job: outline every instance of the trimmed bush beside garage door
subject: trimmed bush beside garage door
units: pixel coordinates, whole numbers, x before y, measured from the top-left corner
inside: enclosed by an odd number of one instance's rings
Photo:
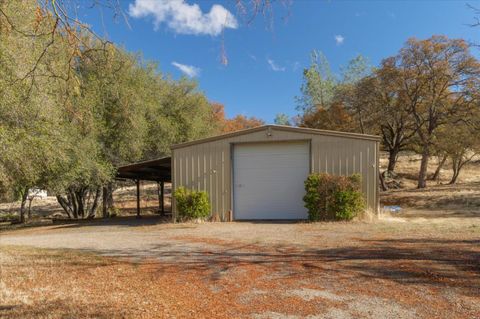
[[[306,194],[303,199],[308,210],[308,214],[309,220],[314,221],[339,220],[350,220],[363,212],[365,208],[365,201],[361,189],[361,178],[359,174],[355,174],[348,176],[339,176],[322,173],[310,174],[305,183]]]

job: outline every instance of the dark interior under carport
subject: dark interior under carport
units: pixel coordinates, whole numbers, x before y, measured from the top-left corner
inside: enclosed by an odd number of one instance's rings
[[[164,157],[162,158],[139,162],[117,167],[116,179],[121,180],[129,179],[130,180],[134,180],[136,184],[136,189],[137,217],[140,217],[140,181],[150,181],[157,182],[159,186],[159,210],[163,216],[166,214],[164,202],[165,202],[165,183],[171,183],[171,157]]]

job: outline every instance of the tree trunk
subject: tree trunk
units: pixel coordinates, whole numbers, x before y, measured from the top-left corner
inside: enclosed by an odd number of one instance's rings
[[[438,180],[440,176],[440,172],[444,165],[448,156],[446,155],[448,154],[444,154],[441,160],[440,160],[438,165],[432,177],[432,180]]]
[[[56,196],[58,202],[66,213],[69,218],[77,219],[82,218],[94,218],[98,206],[101,193],[101,188],[96,188],[94,193],[86,187],[82,187],[77,189],[68,189],[67,196],[66,200],[63,196],[59,195]],[[92,194],[94,195],[91,205],[87,204],[88,199]]]
[[[95,192],[94,199],[87,218],[89,219],[93,219],[95,216],[98,205],[99,198],[101,193],[101,189],[102,188],[98,187]]]
[[[459,175],[461,169],[463,165],[462,163],[463,153],[459,156],[453,156],[452,159],[452,166],[453,174],[449,184],[455,184]]]
[[[109,216],[108,201],[107,199],[108,195],[108,190],[106,186],[102,187],[102,212],[103,218],[107,218],[111,216]]]
[[[84,209],[87,215],[87,219],[89,217],[93,203],[92,204],[91,199],[93,192],[93,191],[89,189],[87,189],[84,196]]]
[[[72,189],[68,191],[69,192],[68,196],[69,202],[71,206],[72,210],[72,216],[74,219],[78,219],[78,208],[75,195]]]
[[[68,218],[72,218],[72,211],[70,206],[68,202],[62,196],[58,195],[56,197],[58,202],[61,206],[65,212],[67,214]]]
[[[387,185],[386,185],[383,173],[380,173],[379,171],[379,175],[381,190],[383,191],[387,191],[388,189]]]
[[[25,222],[26,202],[28,197],[28,192],[29,188],[27,187],[26,186],[22,195],[21,201],[20,212],[20,221],[21,223],[25,223]]]
[[[389,149],[389,154],[387,171],[390,172],[394,172],[394,171],[398,157],[399,151],[400,150],[396,147],[390,150]]]
[[[428,146],[424,145],[423,147],[421,163],[418,177],[418,181],[417,188],[425,188],[426,186],[426,181],[428,164],[430,155],[429,152],[430,151]]]
[[[80,188],[82,189],[76,191],[75,194],[76,199],[77,203],[78,211],[78,215],[80,218],[84,218],[85,216],[85,208],[84,206],[85,192],[84,188]]]
[[[31,209],[32,203],[34,199],[34,197],[32,197],[27,201],[29,202],[28,205],[28,219],[31,219]]]
[[[455,170],[454,168],[454,172],[451,179],[449,183],[450,185],[455,184],[459,175],[459,170]]]
[[[359,111],[359,122],[362,135],[363,134],[365,134],[364,124],[363,121],[361,113]]]
[[[103,187],[102,192],[102,213],[104,218],[106,218],[110,217],[110,211],[114,208],[114,204],[113,195],[114,186],[112,182],[109,183]]]
[[[114,200],[113,198],[114,184],[111,182],[107,184],[107,207],[109,210],[114,208]]]

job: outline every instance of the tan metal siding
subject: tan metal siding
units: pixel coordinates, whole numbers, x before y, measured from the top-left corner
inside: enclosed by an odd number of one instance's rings
[[[208,191],[212,208],[212,213],[219,215],[222,220],[227,220],[232,206],[231,181],[232,175],[231,166],[231,145],[237,143],[303,140],[311,141],[311,172],[325,172],[333,174],[348,175],[359,172],[362,176],[362,188],[369,208],[376,211],[378,207],[378,177],[377,173],[378,161],[378,141],[373,140],[353,138],[346,136],[321,135],[304,132],[296,132],[289,130],[278,130],[273,127],[267,127],[263,130],[246,134],[229,136],[222,139],[217,139],[174,148],[172,152],[172,173],[174,190],[180,186],[198,190]],[[272,136],[267,136],[269,131]]]

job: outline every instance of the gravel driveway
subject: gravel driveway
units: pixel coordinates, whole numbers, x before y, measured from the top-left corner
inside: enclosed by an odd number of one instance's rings
[[[323,223],[317,224],[289,223],[216,223],[194,224],[158,224],[151,220],[102,223],[90,225],[63,225],[21,230],[0,234],[0,246],[11,247],[16,245],[53,249],[65,249],[98,254],[140,264],[147,261],[160,269],[175,269],[181,283],[201,279],[202,294],[212,294],[212,304],[197,313],[197,317],[216,317],[211,309],[220,309],[232,317],[277,318],[469,318],[480,317],[480,220],[475,219],[424,221],[395,220],[372,223]],[[172,294],[180,290],[171,285],[162,289],[173,289]],[[185,316],[179,313],[175,317]]]

